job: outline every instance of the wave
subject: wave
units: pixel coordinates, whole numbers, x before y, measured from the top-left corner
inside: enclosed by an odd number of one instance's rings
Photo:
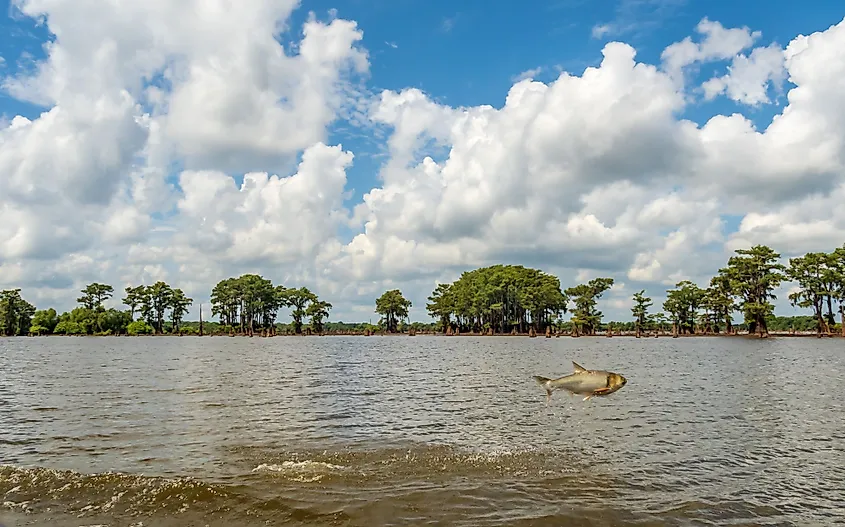
[[[654,478],[633,476],[624,468],[578,452],[525,447],[471,452],[447,445],[360,445],[336,449],[293,452],[263,444],[227,448],[218,453],[229,469],[226,475],[207,474],[201,478],[107,472],[90,474],[52,468],[0,465],[0,524],[7,523],[1,511],[37,516],[52,525],[92,525],[133,525],[142,520],[145,525],[255,525],[274,524],[297,525],[413,525],[423,523],[462,525],[683,525],[744,521],[759,525],[781,524],[800,517],[830,518],[839,514],[820,502],[812,509],[791,510],[769,497],[748,495],[729,499],[692,490],[654,486]]]

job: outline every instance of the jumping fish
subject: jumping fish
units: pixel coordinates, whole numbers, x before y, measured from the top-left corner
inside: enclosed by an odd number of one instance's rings
[[[572,394],[585,395],[584,402],[594,396],[603,396],[611,394],[623,387],[627,383],[627,379],[619,374],[602,370],[588,370],[573,361],[574,373],[555,379],[551,379],[540,376],[533,377],[547,392],[547,405],[554,390],[566,390]]]

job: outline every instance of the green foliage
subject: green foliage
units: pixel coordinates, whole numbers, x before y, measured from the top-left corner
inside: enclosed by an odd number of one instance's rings
[[[455,316],[454,327],[462,332],[489,330],[499,333],[508,333],[515,329],[523,333],[532,327],[539,333],[559,319],[561,313],[566,311],[567,298],[561,291],[559,278],[534,269],[513,265],[495,265],[464,272],[453,284],[440,284],[428,298],[427,311],[433,318],[438,319],[443,330],[453,325],[451,318]]]
[[[36,336],[47,335],[51,333],[51,330],[43,326],[36,324],[32,324],[29,330],[29,333]]]
[[[565,293],[573,302],[575,306],[571,320],[577,334],[582,335],[594,335],[601,322],[602,316],[602,312],[596,309],[597,301],[614,283],[613,278],[595,278],[586,284],[582,284],[566,289]]]
[[[26,335],[29,333],[32,318],[36,310],[34,306],[22,298],[20,294],[20,288],[16,289],[0,291],[0,334],[7,336]]]
[[[127,329],[127,334],[132,336],[143,335],[148,335],[153,334],[155,330],[151,325],[146,322],[142,320],[138,320],[132,322],[128,324]]]
[[[86,334],[86,328],[81,324],[67,318],[59,321],[54,330],[54,333],[60,335],[82,335]]]
[[[706,322],[708,331],[719,332],[723,323],[724,324],[725,332],[729,334],[733,332],[733,323],[731,313],[738,309],[734,296],[730,278],[725,270],[720,270],[719,274],[711,279],[710,285],[705,291],[704,306],[708,314]]]
[[[429,302],[426,305],[426,309],[432,318],[438,319],[440,324],[440,328],[444,333],[451,324],[451,316],[455,311],[454,296],[449,294],[451,286],[451,284],[439,284],[428,298]]]
[[[317,295],[305,287],[299,288],[287,288],[283,286],[274,286],[270,280],[254,274],[246,274],[236,278],[229,278],[221,281],[213,288],[211,297],[212,309],[212,316],[219,316],[221,325],[236,328],[239,333],[251,333],[260,329],[276,329],[275,321],[278,311],[284,307],[291,308],[291,317],[293,321],[293,332],[299,335],[302,331],[304,317],[309,316],[313,327],[321,328],[332,306],[327,302],[320,301]]]
[[[812,308],[816,321],[816,330],[820,333],[829,333],[832,325],[835,323],[832,312],[832,299],[837,296],[838,283],[843,280],[838,267],[835,253],[811,252],[801,257],[791,258],[786,273],[787,277],[798,285],[798,290],[790,294],[789,298],[792,305],[804,308]],[[824,317],[824,309],[826,300],[828,304],[828,318]]]
[[[749,249],[736,249],[737,255],[730,258],[724,272],[729,278],[734,293],[740,300],[739,306],[749,326],[749,332],[759,331],[761,336],[767,334],[766,320],[773,312],[774,307],[769,300],[777,298],[772,292],[786,278],[784,274],[785,266],[777,262],[781,255],[767,246],[757,245]]]
[[[58,317],[53,333],[75,335],[79,334],[98,335],[125,334],[127,326],[131,320],[131,314],[127,311],[122,311],[112,308],[106,309],[100,304],[95,304],[95,308],[86,307],[92,303],[83,300],[83,306],[78,307],[69,312],[63,313]],[[39,325],[45,325],[39,319]]]
[[[641,290],[633,295],[634,305],[632,309],[632,314],[635,319],[635,330],[638,334],[643,330],[647,328],[651,318],[648,313],[648,309],[653,303],[651,298],[645,296],[645,290]]]
[[[77,299],[77,302],[87,309],[94,311],[101,307],[104,301],[111,297],[113,293],[113,287],[105,284],[100,284],[95,282],[86,286],[86,288],[82,290],[83,296]]]
[[[48,309],[35,311],[32,320],[32,326],[29,331],[34,334],[43,335],[50,334],[54,332],[56,326],[59,322],[59,318],[55,309],[51,308]]]
[[[816,317],[811,315],[799,315],[797,316],[784,317],[782,316],[772,316],[767,319],[767,328],[772,331],[785,332],[789,332],[793,330],[797,332],[802,332],[817,331],[817,325],[818,321]]]
[[[306,309],[305,314],[310,317],[310,325],[313,332],[320,334],[324,331],[323,324],[323,320],[329,317],[329,312],[333,307],[331,303],[316,299],[310,303]]]
[[[298,289],[287,289],[281,288],[279,296],[283,305],[287,307],[291,308],[291,316],[293,320],[294,330],[295,334],[301,334],[303,323],[303,317],[307,315],[307,307],[309,303],[318,302],[317,296],[304,286]],[[323,323],[321,318],[320,323]]]
[[[395,333],[398,329],[397,323],[401,320],[406,319],[409,315],[409,308],[412,307],[412,302],[404,297],[399,289],[394,289],[384,292],[375,302],[375,312],[382,315],[386,330],[391,333]]]
[[[150,286],[125,287],[126,296],[121,301],[129,307],[129,318],[133,321],[136,310],[139,314],[141,319],[154,328],[154,333],[164,333],[166,316],[169,310],[173,330],[177,332],[183,316],[188,312],[188,307],[194,303],[192,299],[186,297],[181,289],[173,288],[168,284],[162,281],[158,281]]]
[[[462,273],[453,284],[439,284],[427,299],[426,309],[434,320],[431,324],[407,321],[411,303],[397,288],[386,292],[376,300],[376,312],[382,316],[377,325],[326,321],[333,306],[306,288],[287,288],[253,273],[223,280],[212,289],[212,316],[219,316],[219,321],[203,321],[203,334],[252,333],[257,330],[301,334],[306,317],[313,332],[415,331],[506,332],[543,331],[549,327],[591,335],[602,329],[602,312],[597,309],[599,298],[615,284],[612,278],[597,278],[561,291],[559,278],[534,269],[513,265],[494,265]],[[681,333],[732,331],[736,328],[766,335],[770,329],[778,331],[841,331],[845,317],[845,245],[830,252],[812,252],[789,260],[789,266],[778,263],[780,255],[767,246],[758,245],[748,249],[739,249],[704,289],[685,279],[669,290],[661,313],[649,314],[653,302],[643,289],[633,295],[632,321],[613,322],[613,328],[639,332],[650,326],[664,330],[673,326]],[[78,307],[58,316],[55,309],[38,310],[21,297],[20,289],[0,290],[0,335],[105,335],[162,333],[199,334],[199,322],[183,320],[193,302],[180,290],[160,281],[148,286],[125,287],[127,311],[103,307],[113,294],[112,286],[95,282],[82,289]],[[787,279],[797,286],[788,296],[793,306],[810,310],[811,316],[777,317],[773,311],[774,289]],[[290,308],[291,324],[275,322],[279,309]],[[561,320],[571,301],[573,305],[571,321]],[[735,324],[731,316],[738,310],[743,314],[742,322]],[[835,319],[836,310],[841,317],[838,325]]]
[[[695,328],[698,312],[704,302],[706,292],[695,284],[687,280],[676,283],[676,289],[667,290],[667,299],[663,305],[664,310],[671,315],[671,320],[680,333],[695,333]]]

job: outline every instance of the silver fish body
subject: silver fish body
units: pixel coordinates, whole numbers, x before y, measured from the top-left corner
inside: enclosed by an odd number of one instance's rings
[[[594,396],[603,396],[611,394],[623,387],[628,382],[625,377],[616,373],[603,370],[587,370],[573,361],[574,373],[555,379],[538,376],[533,377],[547,391],[547,404],[555,390],[564,390],[572,394],[584,395],[585,401]]]

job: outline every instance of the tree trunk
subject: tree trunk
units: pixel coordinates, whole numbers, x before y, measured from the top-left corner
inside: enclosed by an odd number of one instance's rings
[[[841,327],[840,328],[842,337],[845,337],[845,305],[841,304],[840,305],[840,323]]]
[[[759,319],[758,323],[759,331],[760,338],[768,338],[768,331],[765,319],[763,316],[758,315]]]
[[[830,335],[830,327],[835,323],[835,319],[832,310],[832,295],[828,295],[827,298],[828,315],[828,319],[827,323],[828,327],[827,334]]]

